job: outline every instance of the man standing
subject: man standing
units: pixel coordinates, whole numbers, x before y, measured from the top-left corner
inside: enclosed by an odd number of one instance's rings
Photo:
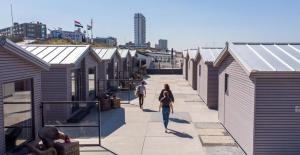
[[[146,82],[142,81],[141,85],[138,86],[136,92],[136,96],[140,97],[139,98],[139,105],[142,110],[143,107],[144,97],[146,97],[146,92],[145,83]]]

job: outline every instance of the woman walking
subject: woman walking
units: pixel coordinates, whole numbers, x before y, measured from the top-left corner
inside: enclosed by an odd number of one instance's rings
[[[165,128],[165,132],[167,133],[168,127],[167,129],[168,125],[170,112],[170,109],[173,114],[173,106],[172,101],[173,103],[172,99],[171,99],[168,91],[164,91],[163,93],[163,97],[160,99],[160,103],[159,110],[160,112],[162,108],[163,122]]]
[[[166,91],[167,91],[170,98],[173,103],[174,103],[174,97],[171,90],[170,89],[169,85],[168,84],[164,84],[164,89],[162,89],[160,94],[159,97],[159,102],[163,97],[163,92]]]

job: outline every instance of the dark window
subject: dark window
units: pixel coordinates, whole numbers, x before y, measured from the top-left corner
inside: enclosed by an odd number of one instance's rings
[[[4,99],[2,100],[4,105],[3,110],[5,134],[5,142],[6,152],[10,152],[14,150],[23,144],[28,142],[34,139],[34,126],[33,117],[34,119],[33,110],[33,79],[27,79],[8,83],[2,85],[3,95]]]
[[[225,93],[228,94],[228,81],[229,75],[227,74],[225,74]]]
[[[95,82],[96,78],[96,67],[94,68],[90,68],[89,71],[88,75],[89,79],[89,85],[88,83],[89,92],[89,96],[93,98],[97,97],[96,96],[96,88],[95,90],[96,84],[96,80]]]
[[[199,65],[199,76],[201,76],[201,65]]]

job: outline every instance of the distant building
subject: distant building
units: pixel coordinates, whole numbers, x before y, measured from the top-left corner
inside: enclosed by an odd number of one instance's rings
[[[23,24],[14,23],[14,25],[13,26],[1,29],[0,30],[0,36],[4,36],[11,37],[13,36],[18,38],[29,39],[45,39],[47,36],[47,30],[46,25],[39,22],[35,23],[21,23]]]
[[[131,42],[129,42],[124,45],[119,45],[120,48],[124,48],[137,49],[146,49],[151,47],[151,43],[149,42],[146,43],[141,45],[137,45],[134,43],[130,41]]]
[[[168,44],[167,40],[163,39],[159,39],[158,44],[155,44],[155,48],[160,49],[167,50],[168,48]]]
[[[102,37],[97,37],[93,39],[94,44],[95,43],[104,44],[111,47],[113,46],[117,46],[117,38],[112,37],[100,38]]]
[[[145,44],[146,42],[146,21],[144,15],[140,13],[136,13],[134,16],[134,42],[136,46],[141,46]]]
[[[83,41],[85,37],[85,35],[83,33],[78,30],[74,31],[64,31],[61,29],[57,30],[53,30],[50,32],[50,36],[48,37],[52,38],[65,39],[73,40],[71,41],[83,42]]]

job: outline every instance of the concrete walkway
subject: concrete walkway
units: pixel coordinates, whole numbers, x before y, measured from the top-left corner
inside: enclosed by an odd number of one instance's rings
[[[141,110],[138,106],[138,99],[134,99],[128,104],[122,104],[122,108],[105,112],[102,113],[102,124],[103,128],[102,133],[102,142],[103,150],[98,148],[94,150],[90,148],[81,148],[81,154],[94,154],[109,155],[113,154],[128,155],[181,155],[185,154],[192,155],[203,155],[207,152],[201,142],[199,136],[201,132],[209,133],[209,131],[201,130],[196,126],[200,123],[218,123],[218,112],[214,110],[209,110],[206,105],[202,101],[197,94],[180,75],[152,75],[148,78],[144,80],[146,81],[147,94],[144,105],[144,110]],[[169,84],[173,93],[175,98],[174,113],[170,115],[170,122],[169,127],[172,131],[169,133],[165,133],[162,121],[162,116],[158,109],[159,103],[157,98],[165,83]],[[220,129],[216,129],[216,132],[220,132]]]

